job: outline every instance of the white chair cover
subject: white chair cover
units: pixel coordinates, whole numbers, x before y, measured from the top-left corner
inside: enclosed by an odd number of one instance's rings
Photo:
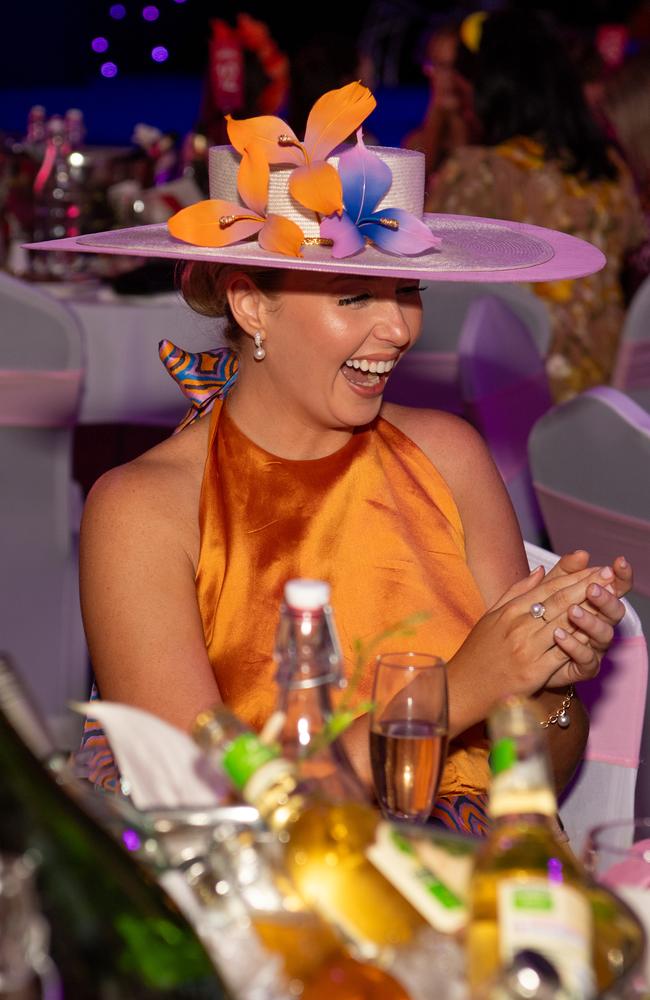
[[[77,745],[79,725],[67,708],[69,698],[84,698],[88,687],[87,655],[79,607],[77,573],[77,546],[82,493],[72,479],[72,432],[78,408],[82,381],[81,334],[71,311],[34,287],[0,273],[0,333],[3,365],[0,369],[0,524],[2,557],[0,561],[0,646],[13,656],[62,746]]]
[[[616,360],[615,368],[612,377],[612,386],[624,392],[645,409],[650,411],[650,275],[637,290],[627,310]]]
[[[580,684],[579,693],[590,714],[590,730],[583,762],[560,803],[560,814],[574,851],[579,855],[583,848],[586,835],[591,827],[610,820],[632,818],[635,812],[635,791],[642,737],[648,673],[648,652],[639,617],[626,600],[626,615],[618,627],[616,637],[603,661],[598,678]],[[541,564],[548,570],[556,563],[557,556],[526,542],[526,551],[531,569]]]
[[[645,634],[650,632],[650,415],[626,396],[612,388],[601,387],[591,390],[546,414],[535,426],[528,443],[534,483],[553,547],[557,552],[580,547],[589,550],[593,564],[607,565],[620,553],[629,558],[635,568],[635,586],[628,599],[640,617]],[[646,705],[645,726],[642,744],[636,808],[638,816],[650,814],[650,706]]]

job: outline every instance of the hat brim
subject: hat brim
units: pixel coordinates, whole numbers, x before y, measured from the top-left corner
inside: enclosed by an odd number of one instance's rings
[[[166,224],[156,224],[37,243],[27,244],[25,249],[38,250],[114,254],[267,267],[430,280],[487,282],[548,281],[583,277],[600,270],[607,263],[604,254],[590,243],[564,233],[529,224],[456,215],[425,214],[422,219],[442,242],[440,248],[415,256],[393,256],[369,245],[357,255],[343,259],[333,259],[330,247],[304,246],[302,257],[296,258],[264,250],[257,242],[244,242],[221,248],[199,247],[179,241],[169,234]]]

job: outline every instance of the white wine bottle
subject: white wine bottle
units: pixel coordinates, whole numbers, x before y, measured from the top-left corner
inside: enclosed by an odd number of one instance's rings
[[[244,800],[255,806],[270,829],[277,834],[283,846],[285,863],[292,881],[303,899],[336,927],[343,938],[353,943],[358,954],[370,959],[392,956],[395,948],[411,942],[428,923],[425,918],[369,859],[382,821],[378,812],[364,802],[330,798],[325,785],[318,780],[303,779],[296,764],[278,756],[276,750],[266,745],[222,705],[199,715],[194,730],[194,736],[213,763],[222,768]]]
[[[18,853],[29,851],[38,861],[38,886],[41,903],[51,931],[51,955],[60,975],[65,1000],[231,1000],[231,995],[195,933],[162,889],[117,842],[86,813],[77,799],[72,799],[38,759],[50,756],[51,746],[37,716],[7,661],[0,654],[0,850]]]
[[[492,780],[490,794],[491,832],[477,857],[470,892],[470,918],[467,932],[468,972],[472,998],[496,1000],[519,996],[548,996],[564,1000],[587,1000],[609,985],[638,947],[639,930],[612,894],[594,884],[568,847],[557,839],[555,821],[557,806],[547,754],[545,732],[531,702],[513,698],[498,706],[490,718]]]

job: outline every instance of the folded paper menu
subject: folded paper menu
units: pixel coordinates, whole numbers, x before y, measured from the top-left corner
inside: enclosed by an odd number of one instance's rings
[[[156,808],[209,807],[225,801],[228,795],[228,785],[217,769],[211,766],[202,752],[187,733],[144,710],[127,705],[99,700],[86,703],[72,703],[75,710],[98,720],[106,733],[123,782],[127,784],[132,803],[139,809],[148,810]]]

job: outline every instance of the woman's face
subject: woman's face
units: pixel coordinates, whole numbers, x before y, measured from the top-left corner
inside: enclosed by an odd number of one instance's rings
[[[372,420],[378,412],[390,373],[405,351],[413,345],[420,334],[422,310],[419,281],[408,278],[383,278],[287,270],[282,289],[272,298],[264,323],[266,359],[254,365],[254,375],[264,375],[264,381],[276,394],[284,409],[290,405],[301,421],[310,426],[337,429],[362,425]]]

